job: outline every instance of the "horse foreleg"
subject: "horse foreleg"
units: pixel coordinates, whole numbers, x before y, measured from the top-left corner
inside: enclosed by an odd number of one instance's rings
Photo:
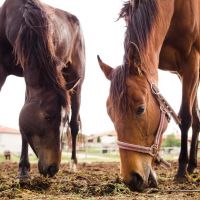
[[[182,76],[182,101],[180,110],[179,114],[181,119],[181,123],[180,127],[181,131],[181,149],[179,157],[179,166],[177,174],[175,178],[179,181],[184,181],[189,178],[188,177],[187,169],[188,159],[188,150],[187,152],[188,144],[188,131],[191,125],[192,119],[192,110],[197,92],[198,83],[199,77],[199,67],[198,52],[197,52],[193,49],[187,61],[182,63],[181,62],[183,71]]]
[[[76,148],[76,143],[77,137],[79,130],[80,118],[79,114],[80,104],[80,94],[79,94],[75,92],[75,93],[72,94],[71,99],[72,116],[71,117],[70,124],[72,140],[72,152],[71,161],[70,170],[72,171],[76,171],[77,167],[77,163]]]
[[[196,96],[195,102],[193,108],[193,114],[192,131],[192,139],[191,143],[190,154],[188,166],[187,170],[189,173],[189,174],[193,173],[194,170],[197,166],[197,161],[198,145],[198,139],[200,128],[200,113],[199,111],[197,98]]]
[[[23,136],[22,134],[22,146],[20,159],[18,171],[18,175],[17,177],[21,180],[23,180],[31,177],[29,175],[30,168],[30,164],[28,156],[28,143],[27,141]]]

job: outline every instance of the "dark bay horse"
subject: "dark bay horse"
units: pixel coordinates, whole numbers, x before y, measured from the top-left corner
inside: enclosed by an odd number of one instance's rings
[[[24,178],[29,176],[30,165],[28,157],[28,145],[29,143],[39,160],[38,163],[39,172],[44,175],[51,176],[55,175],[58,170],[61,159],[61,134],[65,119],[69,114],[71,108],[71,113],[70,124],[72,136],[72,161],[77,164],[76,151],[76,138],[79,128],[80,117],[79,115],[81,87],[84,78],[85,68],[85,50],[84,41],[79,21],[75,16],[67,12],[54,8],[42,3],[38,0],[6,0],[0,10],[0,89],[3,85],[7,76],[12,75],[20,76],[25,78],[26,90],[26,97],[24,105],[20,113],[19,120],[19,124],[22,137],[22,148],[19,166],[19,178]]]
[[[152,166],[157,155],[161,141],[162,134],[166,128],[169,111],[167,107],[161,102],[160,95],[157,88],[158,80],[158,68],[171,71],[177,73],[182,82],[182,101],[179,114],[180,119],[181,139],[181,150],[179,158],[179,166],[176,178],[179,182],[188,179],[188,172],[192,173],[197,164],[197,141],[200,128],[200,115],[197,102],[197,90],[199,82],[200,56],[200,0],[190,0],[186,1],[182,0],[133,0],[124,4],[120,14],[120,17],[125,19],[127,26],[124,44],[125,51],[124,60],[122,65],[114,69],[102,62],[98,56],[99,63],[105,75],[111,82],[110,93],[107,102],[107,110],[110,117],[114,124],[118,138],[118,144],[120,149],[121,169],[122,176],[126,184],[132,189],[140,191],[150,184],[150,186],[157,186],[157,181]],[[191,125],[193,130],[192,142],[189,160],[187,150],[188,130]]]

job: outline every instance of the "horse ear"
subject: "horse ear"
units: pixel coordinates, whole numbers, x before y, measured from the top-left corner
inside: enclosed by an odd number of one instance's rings
[[[69,91],[75,88],[79,83],[81,79],[80,77],[76,79],[67,83],[66,82],[65,88]]]
[[[136,44],[131,42],[128,50],[128,64],[130,69],[130,73],[132,74],[141,75],[142,71],[142,63],[140,53],[138,48]]]
[[[111,80],[112,72],[113,72],[113,68],[106,64],[102,62],[102,61],[98,55],[97,56],[98,62],[107,79],[110,80]]]

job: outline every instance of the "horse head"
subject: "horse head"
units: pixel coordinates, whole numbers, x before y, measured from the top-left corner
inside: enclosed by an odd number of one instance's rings
[[[140,191],[144,189],[150,182],[153,187],[157,185],[156,177],[152,167],[155,159],[154,150],[155,144],[155,140],[159,140],[156,143],[157,149],[159,148],[161,140],[161,133],[165,130],[167,123],[164,113],[161,126],[160,123],[161,115],[160,106],[153,93],[152,92],[152,88],[147,74],[142,70],[142,64],[139,53],[135,45],[131,44],[128,51],[127,62],[122,66],[118,66],[117,68],[113,68],[106,64],[98,57],[99,64],[107,79],[111,80],[110,92],[107,101],[107,111],[114,125],[117,134],[121,164],[121,174],[126,184],[132,189]],[[161,131],[158,133],[158,128]]]
[[[39,172],[45,176],[54,176],[58,170],[61,159],[61,134],[63,130],[64,126],[64,120],[68,114],[69,110],[69,104],[63,104],[62,97],[56,92],[52,89],[39,90],[35,90],[31,88],[27,88],[26,100],[24,105],[20,113],[19,119],[19,123],[20,129],[22,135],[28,142],[37,156],[39,160],[38,165]],[[74,87],[77,83],[74,82],[74,84],[70,83],[70,86],[66,86],[69,90]],[[66,91],[66,96],[68,95],[68,91]]]

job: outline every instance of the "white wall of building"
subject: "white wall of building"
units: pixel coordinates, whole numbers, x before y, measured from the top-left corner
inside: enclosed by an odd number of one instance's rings
[[[5,152],[3,151],[8,150],[14,153],[20,153],[21,151],[21,135],[19,134],[0,134],[0,153]]]

